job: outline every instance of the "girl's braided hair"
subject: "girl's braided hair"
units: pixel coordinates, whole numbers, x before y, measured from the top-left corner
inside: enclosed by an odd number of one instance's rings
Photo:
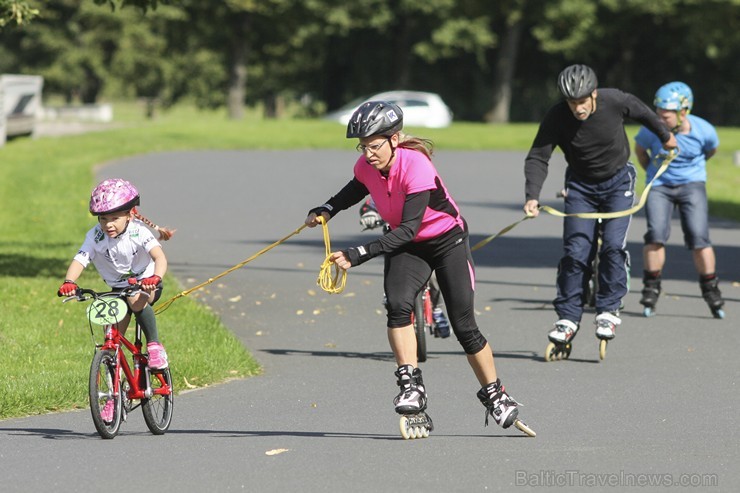
[[[138,212],[138,210],[134,207],[132,211],[134,216],[135,217],[146,224],[148,226],[158,232],[160,241],[167,241],[173,236],[177,229],[172,229],[158,226],[149,219],[144,216]]]

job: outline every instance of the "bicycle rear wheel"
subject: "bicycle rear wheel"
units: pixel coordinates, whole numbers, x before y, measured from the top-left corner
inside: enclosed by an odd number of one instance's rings
[[[427,359],[426,334],[425,299],[425,289],[423,289],[417,296],[414,303],[414,313],[413,322],[417,343],[417,356],[418,362],[425,362]]]
[[[116,384],[115,375],[117,368],[115,354],[109,350],[96,351],[91,365],[89,383],[89,399],[92,418],[96,429],[101,437],[105,439],[112,439],[118,434],[121,423],[121,402],[120,381]]]
[[[142,410],[145,422],[152,434],[159,435],[164,434],[170,426],[173,410],[173,400],[174,393],[171,376],[170,369],[151,371],[151,386],[154,393],[150,398],[142,399]]]

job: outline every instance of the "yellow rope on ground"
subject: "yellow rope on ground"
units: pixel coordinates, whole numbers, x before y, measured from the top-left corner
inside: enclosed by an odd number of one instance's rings
[[[536,216],[526,215],[525,217],[515,222],[504,228],[497,233],[486,238],[475,245],[476,246],[471,247],[471,251],[475,251],[484,246],[494,239],[506,233],[515,227],[522,222],[526,220],[534,218]]]
[[[159,314],[168,308],[174,301],[208,285],[245,265],[273,248],[289,239],[291,237],[301,232],[306,226],[305,224],[281,239],[264,248],[255,254],[236,265],[216,276],[202,283],[187,290],[181,292],[176,295],[156,308],[155,314]]]
[[[321,223],[323,232],[326,253],[326,257],[320,269],[319,275],[317,279],[317,284],[326,292],[333,294],[339,294],[345,289],[346,283],[347,271],[341,268],[335,263],[330,261],[331,249],[328,226],[322,215],[318,215],[317,219]]]
[[[558,217],[575,217],[587,219],[608,219],[622,217],[636,213],[645,205],[648,195],[653,183],[659,176],[663,174],[670,164],[679,154],[678,149],[673,149],[666,154],[662,163],[652,180],[647,184],[637,204],[629,209],[621,211],[610,212],[578,213],[567,214],[544,204],[539,209]],[[495,234],[488,237],[481,241],[471,248],[472,252],[484,246],[494,239],[508,232],[522,222],[535,216],[528,215],[523,218],[511,224]]]

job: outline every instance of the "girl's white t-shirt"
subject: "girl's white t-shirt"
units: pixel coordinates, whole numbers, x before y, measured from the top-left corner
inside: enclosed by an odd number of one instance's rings
[[[89,231],[79,251],[73,258],[86,267],[92,262],[103,279],[109,286],[115,288],[128,286],[128,278],[133,277],[140,279],[154,275],[154,262],[149,252],[154,248],[161,245],[144,223],[136,219],[132,219],[125,232],[115,238],[109,237],[98,224]]]

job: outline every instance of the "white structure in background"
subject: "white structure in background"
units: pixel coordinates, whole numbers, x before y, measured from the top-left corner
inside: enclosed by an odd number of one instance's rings
[[[41,109],[41,98],[43,86],[43,77],[39,76],[5,74],[0,76],[0,146],[4,145],[8,137],[34,134],[39,113]]]
[[[77,122],[108,123],[113,121],[113,106],[107,102],[102,104],[69,105],[67,106],[47,106],[41,109],[41,116],[44,121],[51,122],[59,121],[62,122]]]

